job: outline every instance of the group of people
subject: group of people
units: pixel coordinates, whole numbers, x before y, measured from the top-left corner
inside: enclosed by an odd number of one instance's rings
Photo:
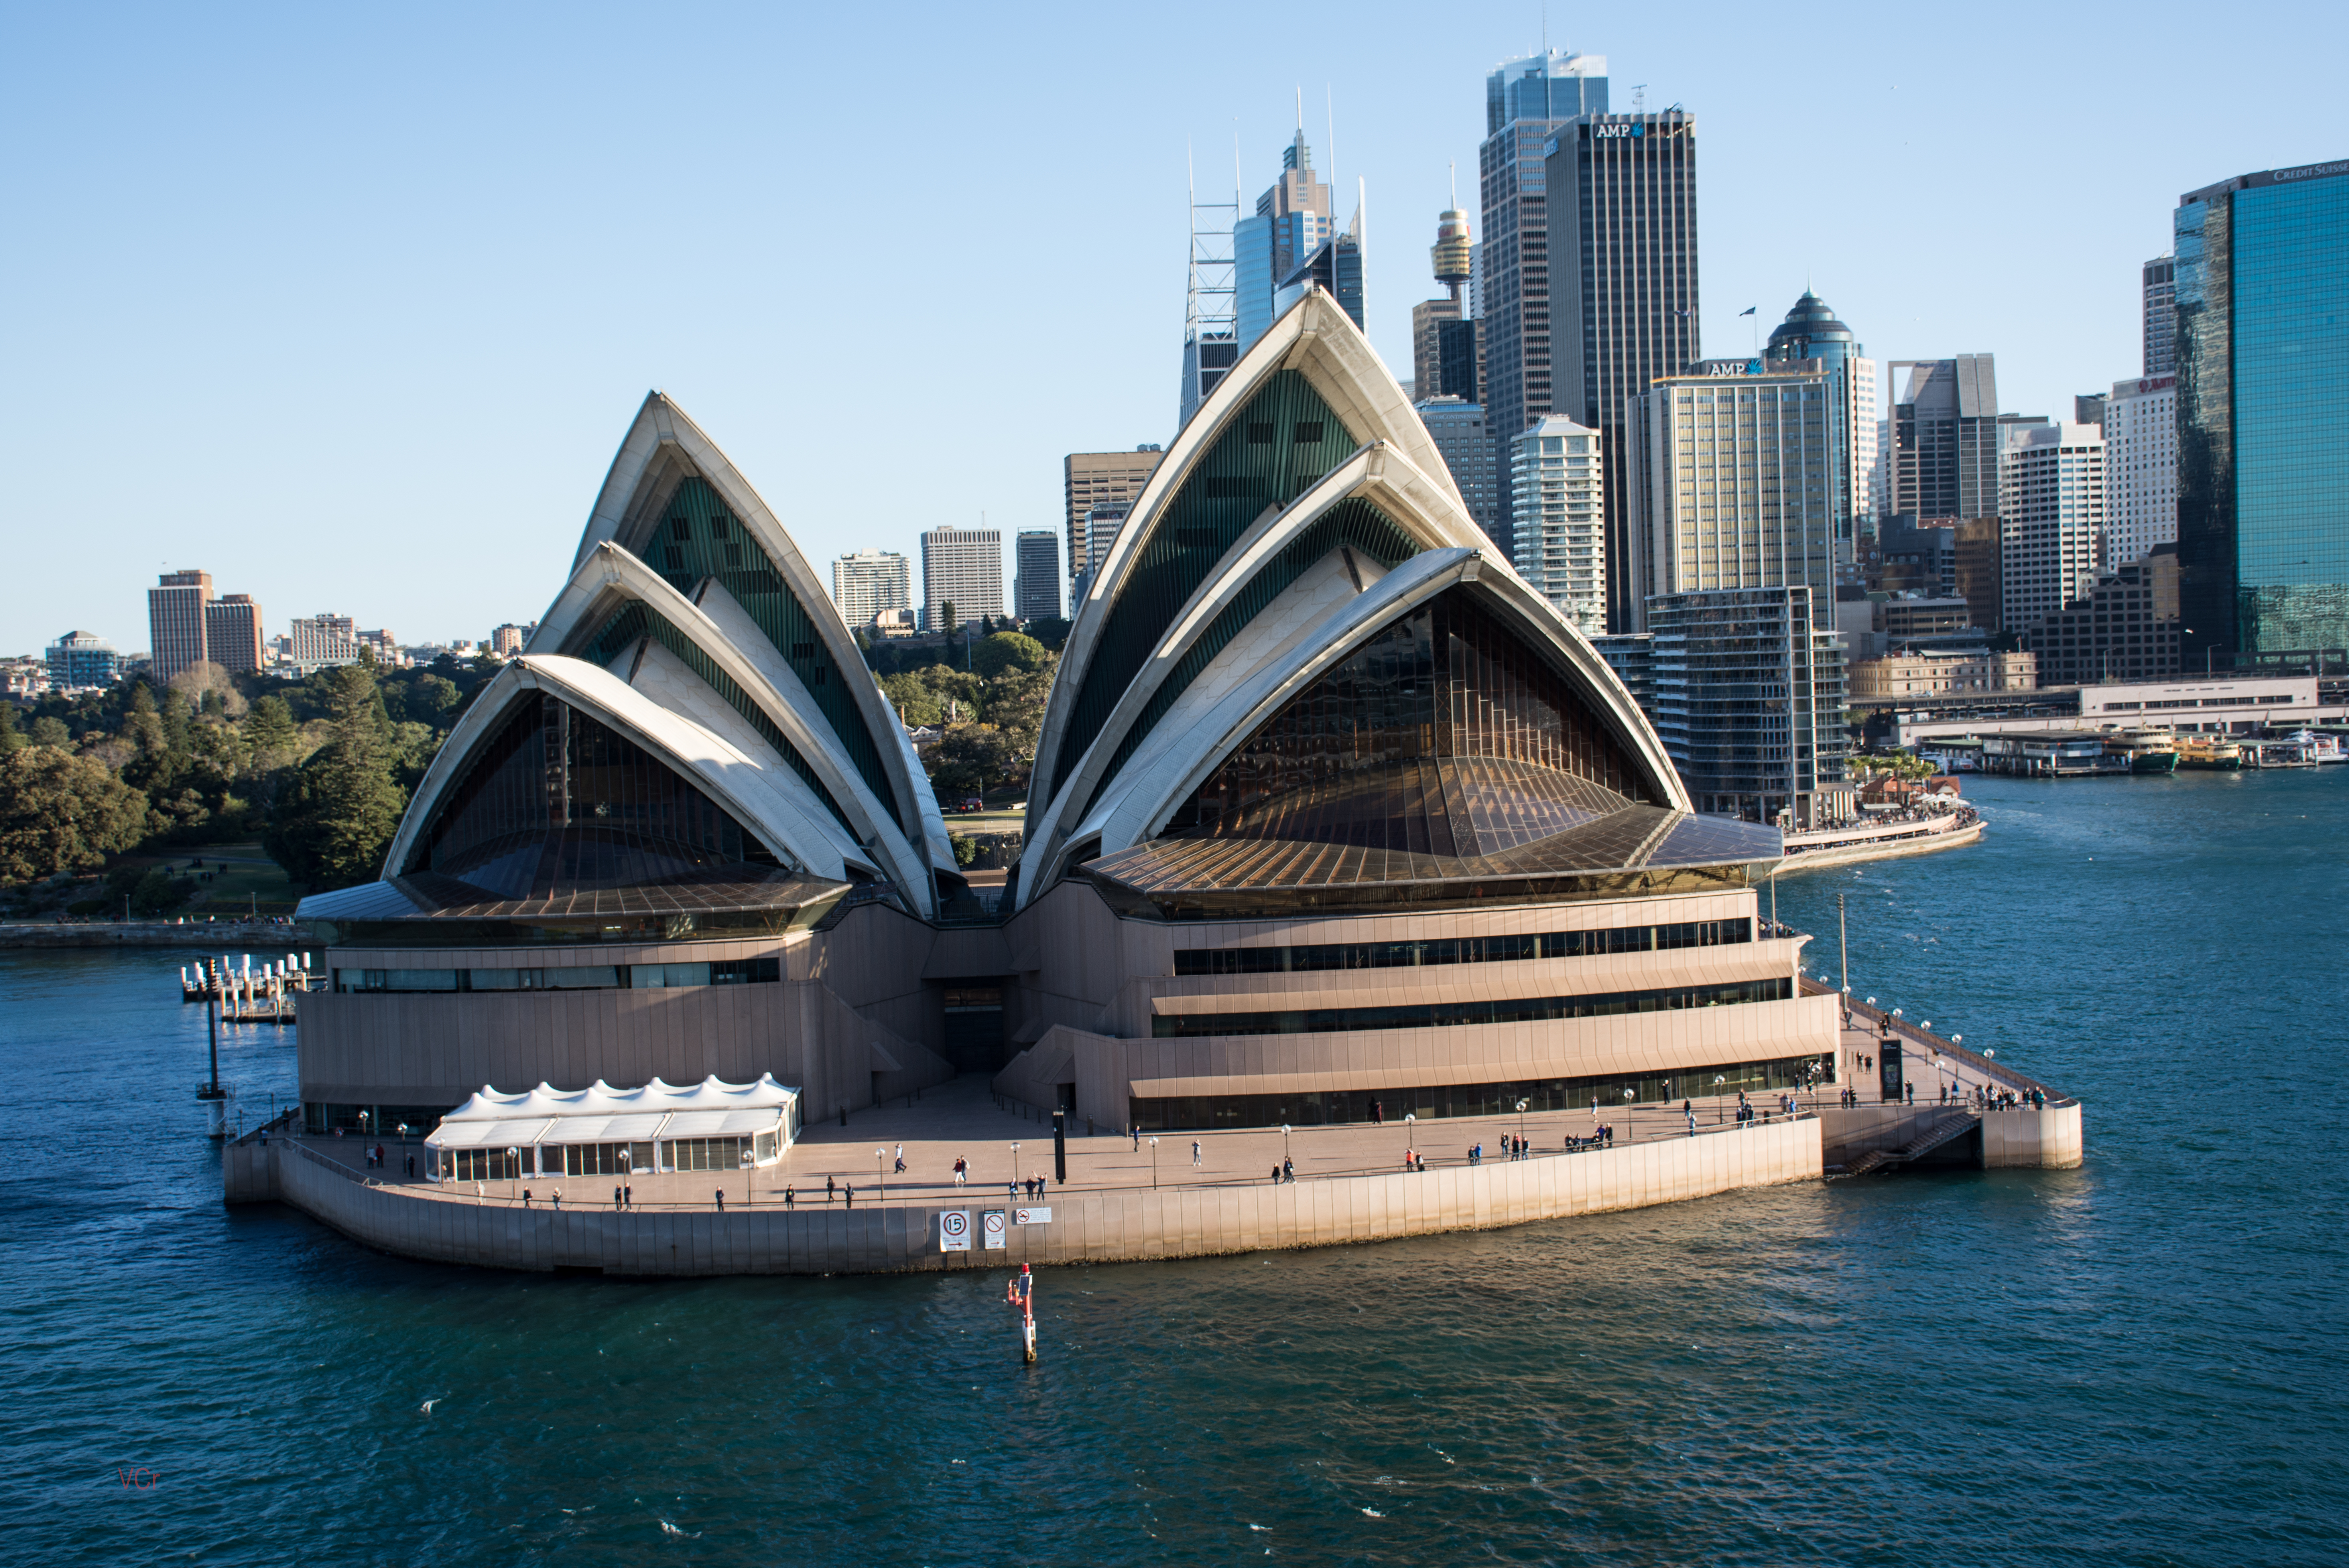
[[[1524,1159],[1530,1157],[1532,1146],[1528,1138],[1516,1135],[1506,1135],[1502,1141],[1505,1158],[1511,1160]],[[1467,1153],[1468,1164],[1480,1166],[1485,1157],[1485,1146],[1480,1142],[1471,1146]],[[1568,1147],[1573,1147],[1573,1140],[1568,1138]]]

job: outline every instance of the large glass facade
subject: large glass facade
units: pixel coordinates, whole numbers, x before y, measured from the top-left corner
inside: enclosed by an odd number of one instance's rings
[[[2233,197],[2233,326],[2238,646],[2245,654],[2349,646],[2349,405],[2325,389],[2349,354],[2349,165],[2330,176],[2242,190]]]
[[[917,833],[918,818],[895,788],[856,701],[851,680],[867,679],[862,669],[843,675],[805,607],[790,588],[749,529],[706,481],[695,475],[682,480],[655,520],[651,536],[643,541],[636,554],[689,598],[705,578],[714,577],[741,606],[804,685],[876,798],[893,803]]]
[[[1228,757],[1178,811],[1168,832],[1188,837],[1269,839],[1388,849],[1449,857],[1491,856],[1622,811],[1642,794],[1632,762],[1609,725],[1569,681],[1478,603],[1472,590],[1455,587],[1386,628],[1288,704]]]
[[[2349,349],[2349,161],[2248,175],[2195,192],[2177,208],[2174,230],[2181,663],[2190,670],[2215,658],[2349,645],[2349,410],[2323,391],[2329,369]]]
[[[1130,1124],[1143,1132],[1355,1123],[1371,1120],[1372,1109],[1391,1127],[1409,1113],[1422,1122],[1448,1117],[1502,1116],[1514,1112],[1521,1100],[1530,1113],[1597,1108],[1602,1113],[1630,1106],[1742,1093],[1755,1096],[1785,1090],[1815,1090],[1836,1080],[1832,1054],[1622,1074],[1519,1081],[1375,1087],[1366,1089],[1130,1099]]]
[[[1082,675],[1050,766],[1050,791],[1056,794],[1109,720],[1118,702],[1181,609],[1238,537],[1271,505],[1285,505],[1353,452],[1355,438],[1301,372],[1277,371],[1194,464],[1176,493],[1152,520]]]
[[[1329,1008],[1245,1012],[1170,1013],[1153,1017],[1153,1038],[1183,1038],[1357,1032],[1576,1020],[1788,1000],[1794,995],[1791,979],[1774,979],[1568,996],[1476,999],[1351,1008]]]
[[[575,891],[650,885],[740,867],[750,881],[779,864],[773,853],[714,802],[642,748],[562,700],[545,694],[520,703],[469,769],[419,845],[408,872],[429,872],[507,899],[547,899]]]

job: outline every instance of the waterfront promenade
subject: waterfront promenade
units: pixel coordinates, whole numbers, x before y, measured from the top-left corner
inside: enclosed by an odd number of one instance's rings
[[[1069,1178],[1032,1201],[1006,1189],[1013,1176],[1051,1171],[1050,1128],[998,1108],[975,1077],[912,1106],[852,1115],[847,1127],[813,1127],[781,1164],[765,1170],[649,1175],[633,1179],[634,1209],[616,1210],[608,1176],[439,1187],[405,1177],[406,1147],[385,1138],[386,1168],[365,1169],[360,1139],[243,1139],[223,1151],[224,1197],[230,1203],[281,1199],[370,1247],[414,1259],[529,1271],[567,1270],[631,1275],[885,1272],[1019,1263],[1109,1262],[1366,1242],[1682,1201],[1740,1189],[1817,1179],[1822,1172],[1820,1116],[1806,1113],[1742,1125],[1719,1116],[1692,1137],[1678,1112],[1601,1113],[1619,1130],[1614,1146],[1567,1152],[1567,1134],[1588,1135],[1589,1111],[1526,1117],[1535,1156],[1512,1161],[1500,1152],[1516,1117],[1448,1118],[1433,1125],[1322,1127],[1290,1135],[1298,1180],[1271,1181],[1282,1140],[1278,1131],[1200,1135],[1202,1166],[1190,1168],[1189,1136],[1161,1135],[1157,1187],[1149,1186],[1151,1145],[1103,1135],[1073,1140]],[[940,1250],[936,1215],[948,1210],[1015,1211],[1030,1206],[1050,1211],[1007,1227],[1003,1246],[955,1254]],[[902,1138],[908,1166],[905,1183],[882,1195],[873,1151],[892,1166]],[[826,1176],[858,1186],[858,1202],[823,1200]],[[1401,1163],[1407,1135],[1427,1156],[1427,1168],[1405,1173]],[[957,1155],[972,1162],[971,1185],[955,1189],[950,1168]],[[1481,1138],[1488,1158],[1472,1165],[1464,1151]]]

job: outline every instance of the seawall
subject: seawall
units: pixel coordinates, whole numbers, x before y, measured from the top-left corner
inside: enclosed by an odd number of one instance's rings
[[[317,945],[314,931],[306,925],[275,925],[264,920],[191,921],[182,925],[160,921],[102,922],[63,924],[27,921],[0,922],[0,948],[32,949],[75,949],[142,947],[187,949],[215,953],[226,950],[281,952]]]
[[[849,1208],[551,1211],[369,1185],[293,1142],[236,1143],[222,1151],[225,1201],[283,1200],[366,1245],[406,1258],[523,1271],[582,1270],[622,1276],[888,1272],[1030,1263],[1114,1262],[1358,1243],[1657,1205],[1822,1176],[1821,1122],[1809,1116],[1598,1150],[1482,1164],[1296,1182],[1057,1191],[1050,1197],[1050,1223],[1009,1227],[1005,1248],[947,1255],[938,1248],[938,1213],[1005,1207],[979,1200]]]

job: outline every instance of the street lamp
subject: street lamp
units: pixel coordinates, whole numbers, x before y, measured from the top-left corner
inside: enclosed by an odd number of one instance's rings
[[[1153,1158],[1153,1181],[1154,1190],[1158,1185],[1157,1158],[1157,1149],[1160,1139],[1157,1135],[1153,1135],[1149,1139]]]
[[[1293,1171],[1293,1167],[1290,1162],[1290,1150],[1289,1140],[1291,1130],[1289,1124],[1283,1123],[1280,1129],[1284,1141],[1284,1172]]]
[[[876,1168],[876,1187],[881,1200],[885,1202],[885,1163],[886,1154],[885,1147],[875,1147]]]
[[[506,1150],[509,1161],[510,1181],[510,1203],[518,1190],[520,1155],[518,1146],[509,1146]]]
[[[1017,1173],[1019,1153],[1021,1146],[1019,1141],[1011,1141],[1009,1146],[1011,1160],[1011,1186],[1016,1188],[1019,1179]]]
[[[1716,1089],[1716,1125],[1725,1122],[1725,1107],[1722,1099],[1725,1079],[1725,1075],[1717,1074],[1714,1079]]]
[[[1530,1102],[1526,1098],[1519,1098],[1516,1103],[1516,1109],[1520,1118],[1520,1145],[1525,1144],[1525,1116]]]
[[[1415,1112],[1407,1111],[1403,1118],[1406,1128],[1406,1148],[1407,1165],[1411,1162],[1413,1152],[1413,1129],[1415,1123]]]

